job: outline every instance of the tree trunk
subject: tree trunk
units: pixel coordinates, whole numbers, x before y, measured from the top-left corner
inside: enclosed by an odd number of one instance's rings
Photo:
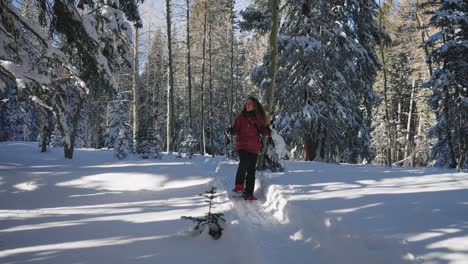
[[[200,151],[203,156],[206,152],[205,132],[204,111],[204,86],[205,70],[206,42],[207,20],[207,15],[208,11],[207,8],[207,4],[205,1],[204,6],[204,11],[205,11],[204,15],[203,34],[202,55],[202,67],[201,88],[201,96],[200,94],[201,102],[201,130]]]
[[[305,135],[304,138],[304,160],[307,161],[312,161],[316,158],[317,152],[316,154],[318,145],[317,138],[311,135]]]
[[[146,66],[146,81],[145,96],[144,94],[145,100],[145,114],[144,112],[145,117],[150,116],[151,118],[151,110],[153,106],[153,94],[151,89],[150,88],[150,79],[152,68],[152,60],[150,55],[151,53],[148,47]],[[145,124],[146,131],[143,132],[145,132],[145,136],[146,138],[150,137],[150,139],[153,135],[148,134],[148,128],[150,128],[150,131],[154,131],[151,126],[151,124]],[[151,41],[151,35],[149,31],[148,30],[148,35],[147,46],[150,47],[152,46]]]
[[[418,11],[419,9],[419,1],[416,1],[416,12],[415,12],[417,23],[418,21],[418,27],[420,30],[421,35],[422,43],[425,43],[425,35],[428,35],[427,31],[424,28],[424,24],[422,20]],[[433,70],[432,66],[432,62],[430,60],[426,60],[426,63],[428,67],[429,75],[430,76],[432,76]],[[427,58],[429,58],[429,51],[427,45],[424,45],[424,49],[426,57]]]
[[[271,0],[272,19],[271,23],[272,28],[269,41],[270,49],[271,47],[270,57],[269,74],[270,82],[269,86],[266,91],[267,103],[265,108],[268,119],[270,119],[272,114],[273,104],[273,97],[276,84],[277,67],[278,53],[278,46],[277,42],[279,27],[279,0]],[[262,148],[261,152],[259,156],[258,165],[259,170],[264,170],[264,156],[266,151],[267,145],[267,138],[263,136],[262,141]]]
[[[231,37],[230,58],[230,100],[228,100],[229,104],[229,124],[233,124],[233,107],[234,101],[233,103],[234,97],[233,95],[234,87],[234,39],[234,0],[232,0],[231,3],[230,17],[231,19],[231,28],[230,37]]]
[[[133,85],[132,83],[133,89],[133,137],[135,152],[139,143],[139,115],[140,117],[139,108],[140,108],[139,101],[140,94],[139,93],[138,79],[139,77],[138,71],[139,65],[139,57],[138,59],[139,53],[138,49],[139,41],[138,43],[139,28],[135,26],[134,44],[133,77]]]
[[[193,128],[192,119],[192,104],[191,106],[192,98],[192,85],[191,64],[191,57],[190,36],[190,0],[186,0],[187,9],[186,16],[187,23],[186,27],[187,35],[186,33],[187,61],[187,68],[188,90],[188,104],[189,126],[189,133],[192,133]]]
[[[70,141],[69,144],[65,143],[64,146],[64,157],[68,159],[72,159],[73,157],[74,148],[77,131],[79,120],[80,115],[83,102],[82,99],[78,99],[79,101],[77,104],[76,109],[71,121],[72,129],[70,137]]]
[[[452,159],[452,162],[449,164],[450,168],[456,168],[458,160],[455,154],[453,143],[452,136],[451,132],[453,128],[449,125],[447,125],[446,128],[446,134],[447,142],[449,149],[450,158]],[[448,105],[450,104],[450,99],[449,89],[446,85],[444,88],[445,97],[444,95],[444,117],[446,121],[450,120],[450,117],[449,110],[452,106]]]
[[[398,118],[397,123],[397,127],[395,133],[395,159],[396,161],[400,160],[400,157],[401,149],[399,141],[402,124],[402,104],[401,99],[402,101],[402,96],[399,96],[398,101],[398,110],[397,114]]]
[[[169,71],[168,82],[167,117],[167,152],[172,152],[173,149],[172,144],[172,139],[171,141],[172,133],[173,112],[174,94],[173,90],[174,88],[174,79],[173,62],[172,45],[171,16],[172,18],[171,10],[172,0],[166,0],[166,15],[167,29],[168,49]]]
[[[392,145],[393,147],[392,138],[391,127],[390,122],[390,118],[388,108],[387,87],[387,73],[385,57],[383,40],[381,36],[380,39],[379,43],[382,60],[384,88],[384,103],[386,120],[387,136],[387,165],[391,167],[392,165]],[[382,15],[380,15],[379,18],[379,25],[382,30]],[[381,6],[381,1],[379,0],[379,6]]]
[[[157,74],[156,68],[153,72],[153,76],[154,84],[152,94],[152,109],[151,107],[153,126],[156,134],[161,134],[157,132],[157,128],[159,127],[158,121],[159,99],[160,85],[158,85]],[[157,67],[157,61],[155,61],[155,67]]]
[[[209,46],[208,44],[209,50],[209,63],[210,61],[209,68],[209,87],[210,107],[210,114],[209,118],[210,126],[210,132],[211,152],[213,158],[215,156],[214,145],[214,133],[215,135],[213,128],[213,100],[212,73],[212,34],[211,36],[212,28],[212,24],[210,20],[209,34],[208,32],[209,38]]]
[[[47,125],[44,125],[42,129],[42,133],[41,146],[41,152],[45,152],[47,151],[47,147],[49,136],[48,130],[49,130]]]
[[[410,134],[411,127],[412,115],[414,100],[415,83],[415,79],[413,79],[412,83],[412,87],[410,99],[409,109],[408,114],[408,118],[406,130],[406,135],[404,153],[404,158],[408,157],[410,149]],[[414,158],[410,159],[403,164],[406,166],[408,166],[413,163],[412,160]]]
[[[38,127],[40,127],[41,131],[41,152],[46,152],[47,150],[47,146],[49,145],[51,137],[51,131],[52,131],[51,127],[51,123],[50,121],[52,117],[52,112],[50,112],[46,110],[47,111],[40,111],[39,116],[39,122]]]

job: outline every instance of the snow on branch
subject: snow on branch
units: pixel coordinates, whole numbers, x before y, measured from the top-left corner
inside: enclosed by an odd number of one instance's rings
[[[41,41],[43,45],[49,48],[49,42],[48,40],[35,25],[33,25],[27,21],[15,10],[16,8],[9,3],[8,5],[4,5],[5,10],[6,10],[11,14],[25,27]]]

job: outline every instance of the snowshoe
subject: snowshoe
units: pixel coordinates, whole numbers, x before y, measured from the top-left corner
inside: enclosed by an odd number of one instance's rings
[[[244,194],[243,197],[245,200],[252,201],[256,201],[257,199],[256,197],[252,195],[248,195]]]
[[[237,184],[232,191],[237,193],[241,193],[245,192],[245,188],[244,185],[240,184]]]

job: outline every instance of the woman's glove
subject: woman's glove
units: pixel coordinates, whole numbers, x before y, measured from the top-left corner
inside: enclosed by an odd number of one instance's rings
[[[229,135],[233,135],[234,133],[234,128],[233,127],[229,127],[225,132],[225,134]]]
[[[228,144],[228,146],[231,142],[231,137],[234,131],[232,127],[231,127],[227,129],[224,134],[225,134],[226,144]]]

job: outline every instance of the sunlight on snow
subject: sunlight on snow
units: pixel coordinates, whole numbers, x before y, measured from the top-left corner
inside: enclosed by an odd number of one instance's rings
[[[422,233],[411,236],[408,236],[406,239],[411,242],[417,242],[426,240],[431,239],[449,234],[457,233],[463,231],[459,229],[450,228],[452,229],[435,229],[430,232]]]
[[[290,239],[294,241],[303,240],[303,233],[302,229],[300,230],[299,230],[292,235],[290,235]]]
[[[383,203],[373,203],[375,204],[370,204],[358,207],[352,208],[343,209],[335,210],[330,210],[326,212],[328,213],[333,213],[338,214],[347,213],[351,213],[359,210],[368,208],[378,206],[383,205]]]
[[[168,182],[164,184],[164,188],[168,189],[177,188],[182,188],[192,186],[201,185],[209,183],[212,180],[209,178],[197,178],[193,177],[195,178],[190,178],[182,180],[176,180],[168,181]]]
[[[87,197],[98,196],[112,194],[122,194],[122,192],[99,192],[101,193],[85,194],[72,195],[68,196],[71,198],[82,197]]]
[[[197,216],[206,214],[206,207],[201,203],[202,197],[179,198],[138,202],[106,204],[91,206],[64,207],[50,208],[41,208],[34,210],[0,210],[0,219],[20,220],[47,217],[79,216],[83,218],[76,220],[49,222],[40,224],[34,223],[35,224],[22,225],[0,230],[0,234],[4,233],[31,230],[36,230],[61,227],[82,225],[88,223],[101,222],[120,221],[134,223],[144,223],[166,221],[179,219],[184,215],[195,215]],[[176,208],[178,207],[186,207],[188,208],[170,210],[167,208]]]
[[[187,163],[185,162],[169,162],[165,163],[159,162],[154,162],[150,163],[132,163],[114,164],[98,165],[88,166],[84,166],[81,168],[114,168],[133,167],[137,167],[156,166],[168,166],[187,165]]]
[[[78,179],[60,183],[57,184],[57,186],[84,188],[94,189],[99,190],[122,191],[154,190],[158,190],[162,188],[162,184],[169,178],[165,175],[143,174],[136,174],[130,175],[127,173],[104,173],[95,175],[82,177]]]
[[[41,168],[62,168],[67,166],[63,165],[31,165],[33,166],[28,166],[28,168],[34,168],[32,169]]]
[[[208,183],[211,179],[207,178],[191,177],[181,180],[171,181],[167,175],[149,174],[135,174],[129,175],[129,173],[104,173],[95,175],[82,177],[79,179],[58,183],[57,186],[82,188],[86,188],[99,190],[122,191],[134,191],[143,190],[156,191],[164,189],[179,188],[200,185]]]
[[[312,186],[318,187],[323,186],[322,190],[318,189],[303,193],[297,194],[297,191],[292,190],[288,193],[295,193],[288,199],[295,200],[316,200],[345,197],[349,199],[364,197],[369,195],[384,194],[405,194],[410,193],[433,192],[460,190],[468,189],[468,179],[462,177],[458,178],[453,176],[453,174],[435,174],[435,175],[408,177],[404,177],[392,179],[392,178],[377,180],[369,180],[355,181],[359,184],[339,183],[335,182],[331,183],[322,183],[310,185],[290,185],[291,189]]]
[[[442,249],[447,252],[442,253],[436,252],[421,255],[422,258],[428,262],[431,260],[435,260],[439,264],[441,259],[445,260],[449,263],[454,264],[465,264],[468,257],[468,243],[465,241],[468,241],[468,236],[460,236],[438,241],[428,245],[427,248],[430,249]]]
[[[140,207],[140,209],[148,208],[152,208],[160,206],[182,207],[187,206],[194,206],[200,204],[201,197],[186,197],[184,198],[179,198],[159,200],[144,201],[117,203],[104,204],[80,206],[61,207],[49,208],[40,208],[32,210],[31,209],[25,210],[0,210],[0,220],[8,218],[9,219],[15,219],[20,220],[45,217],[75,215],[91,215],[114,214],[129,212],[127,208],[135,209],[135,207]],[[117,209],[119,208],[125,208],[123,209]]]
[[[21,165],[22,164],[12,163],[7,163],[1,162],[0,165],[0,169],[12,169],[16,168],[16,167]]]
[[[29,253],[45,251],[54,251],[58,252],[60,251],[77,249],[92,248],[106,246],[111,246],[128,244],[137,242],[141,241],[156,240],[168,238],[174,235],[162,235],[160,236],[151,236],[134,238],[122,237],[115,237],[103,239],[82,240],[82,241],[71,242],[52,244],[11,249],[9,250],[5,250],[0,252],[0,258],[11,256],[13,255]]]
[[[33,181],[28,181],[30,182],[25,182],[14,185],[13,187],[22,191],[33,191],[37,189],[40,185]]]

